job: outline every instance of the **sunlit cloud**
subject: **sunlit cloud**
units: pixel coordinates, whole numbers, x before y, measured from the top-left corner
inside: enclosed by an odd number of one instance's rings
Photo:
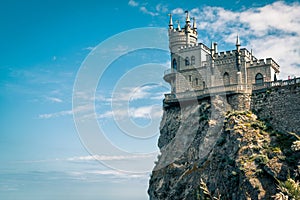
[[[130,0],[128,3],[129,6],[135,7],[139,5],[136,1],[132,0]]]
[[[55,97],[47,97],[45,98],[51,102],[57,103],[61,103],[64,101],[62,99]]]
[[[140,11],[144,13],[145,14],[152,15],[150,16],[155,16],[159,15],[159,13],[150,11],[144,6],[142,6],[141,8],[140,6]]]
[[[177,15],[185,13],[183,12],[185,11],[181,8],[177,8],[172,10],[172,14],[176,14]]]
[[[132,154],[134,155],[127,156],[123,156],[105,155],[96,155],[80,156],[68,158],[65,160],[70,161],[91,161],[100,160],[104,161],[117,160],[126,160],[139,159],[150,158],[154,155],[142,154],[138,155],[136,154]]]
[[[258,59],[272,57],[281,67],[281,77],[286,79],[288,75],[300,76],[300,48],[298,44],[300,43],[300,3],[297,2],[289,4],[281,1],[261,7],[255,8],[250,8],[239,12],[235,11],[227,10],[221,7],[212,7],[208,6],[201,8],[197,8],[191,9],[191,15],[197,19],[199,35],[199,42],[203,42],[209,44],[213,40],[219,43],[220,48],[231,45],[234,46],[236,35],[239,34],[241,39],[242,45],[250,50],[253,49],[253,53]],[[177,8],[172,11],[173,14],[183,14],[183,8]]]

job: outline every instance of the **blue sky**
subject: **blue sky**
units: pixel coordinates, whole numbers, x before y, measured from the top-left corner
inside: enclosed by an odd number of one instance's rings
[[[162,76],[169,63],[169,56],[166,50],[167,41],[155,44],[155,33],[160,33],[162,38],[166,37],[168,21],[167,13],[173,13],[173,19],[184,20],[184,10],[190,10],[191,16],[196,17],[199,35],[198,41],[209,45],[212,40],[218,42],[220,51],[233,49],[236,35],[240,34],[242,46],[252,50],[257,58],[272,57],[281,67],[281,78],[285,80],[289,76],[300,76],[300,3],[296,1],[247,1],[243,0],[231,1],[218,0],[212,1],[167,1],[113,0],[106,2],[93,0],[85,1],[21,1],[8,0],[0,2],[0,59],[0,107],[1,111],[0,146],[0,199],[88,199],[147,199],[147,191],[149,174],[157,154],[158,127],[161,116],[161,103],[163,96],[169,89]],[[89,120],[90,114],[97,120],[98,128],[103,135],[102,140],[96,140],[88,134],[96,130],[84,125]],[[93,95],[77,93],[81,87],[88,87],[92,82],[97,84]],[[105,56],[112,56],[114,51],[120,53],[109,65],[102,66]],[[136,45],[149,46],[152,41],[155,49],[148,48],[131,51],[136,40]],[[105,72],[97,79],[88,79],[105,66]],[[85,69],[93,67],[88,77]],[[165,34],[160,32],[159,28],[165,28]],[[86,75],[85,79],[80,79],[81,75]],[[108,142],[113,149],[108,149]],[[85,101],[93,104],[85,105]],[[133,36],[127,38],[126,34]]]

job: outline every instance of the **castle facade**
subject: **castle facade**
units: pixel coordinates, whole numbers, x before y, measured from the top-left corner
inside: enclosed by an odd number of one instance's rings
[[[202,43],[198,43],[198,33],[195,18],[193,18],[193,23],[191,23],[190,17],[188,12],[186,12],[186,19],[184,27],[180,26],[179,22],[175,29],[173,22],[172,15],[170,15],[169,27],[168,31],[169,37],[169,47],[171,55],[171,68],[165,71],[164,78],[171,86],[171,93],[166,95],[165,101],[182,98],[188,98],[190,95],[197,96],[223,92],[234,92],[250,93],[256,89],[264,87],[266,83],[277,81],[280,67],[272,58],[262,59],[258,59],[253,55],[251,51],[241,47],[239,36],[237,36],[235,49],[224,52],[218,52],[218,48],[217,43],[212,43],[210,48]]]

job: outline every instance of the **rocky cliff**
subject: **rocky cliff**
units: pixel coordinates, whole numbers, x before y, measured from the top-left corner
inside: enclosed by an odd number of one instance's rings
[[[151,200],[182,199],[228,199],[232,200],[239,199],[300,199],[300,187],[298,182],[300,178],[300,141],[299,132],[279,131],[273,128],[268,121],[263,121],[246,106],[240,106],[236,112],[237,104],[236,99],[242,99],[238,96],[214,96],[195,103],[183,103],[165,107],[160,129],[161,134],[158,143],[161,153],[151,176],[148,192]],[[243,96],[243,102],[248,102],[244,99],[251,100],[251,94],[247,97]],[[300,124],[294,124],[293,130],[299,130]]]

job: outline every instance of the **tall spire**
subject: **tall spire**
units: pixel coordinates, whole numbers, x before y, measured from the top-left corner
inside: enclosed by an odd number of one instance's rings
[[[238,34],[237,33],[236,44],[236,48],[238,52],[240,49],[240,45],[241,47],[240,43],[240,39]]]
[[[236,42],[236,46],[240,46],[240,39],[238,33],[237,35]]]
[[[196,30],[197,29],[195,17],[193,17],[193,29]]]
[[[190,24],[190,19],[189,12],[187,11],[185,11],[186,15],[186,24]]]
[[[172,14],[171,13],[167,15],[171,16],[170,17],[169,22],[169,29],[173,29],[173,25]]]
[[[214,57],[215,52],[213,40],[211,43],[211,56]]]
[[[179,20],[176,20],[177,26],[177,30],[181,30],[180,24]]]

